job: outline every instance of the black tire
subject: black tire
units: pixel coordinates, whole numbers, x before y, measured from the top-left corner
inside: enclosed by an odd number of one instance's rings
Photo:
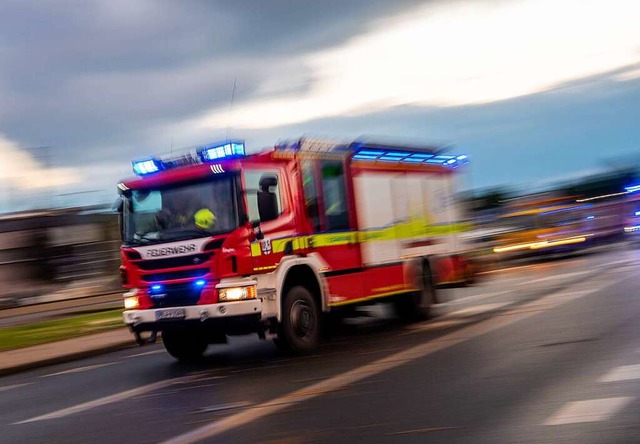
[[[206,341],[196,332],[187,329],[183,330],[166,330],[162,332],[162,338],[164,346],[169,354],[181,362],[195,362],[201,359],[208,345]]]
[[[309,353],[316,349],[320,339],[321,328],[320,323],[320,313],[316,302],[309,290],[301,286],[296,286],[289,289],[284,298],[282,310],[282,319],[279,327],[278,338],[274,341],[278,348],[300,354]]]
[[[420,291],[407,294],[400,295],[396,297],[395,304],[397,314],[400,319],[406,322],[416,322],[427,318],[429,314],[431,307],[436,301],[435,289],[433,281],[433,277],[429,265],[425,263],[421,268],[421,275],[418,277],[419,281]]]

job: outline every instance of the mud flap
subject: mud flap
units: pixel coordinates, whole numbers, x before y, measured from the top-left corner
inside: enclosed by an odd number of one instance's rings
[[[147,344],[152,344],[156,342],[157,338],[157,331],[152,331],[149,336],[148,338],[143,338],[140,332],[134,332],[134,336],[137,344],[141,346]]]

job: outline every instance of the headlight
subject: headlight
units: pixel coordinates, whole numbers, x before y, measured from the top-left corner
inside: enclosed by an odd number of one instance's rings
[[[235,301],[251,299],[256,299],[256,286],[246,286],[244,287],[232,287],[219,289],[219,301]]]
[[[124,305],[125,309],[129,310],[130,309],[134,309],[138,308],[139,304],[139,301],[137,296],[134,296],[130,297],[126,297],[124,300]]]

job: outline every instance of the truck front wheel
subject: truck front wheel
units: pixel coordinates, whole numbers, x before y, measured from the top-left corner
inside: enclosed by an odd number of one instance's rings
[[[182,362],[191,362],[196,361],[201,358],[208,345],[206,341],[199,335],[195,332],[187,329],[183,330],[166,330],[162,332],[162,338],[165,348],[170,355]]]
[[[289,289],[286,294],[283,303],[282,318],[276,342],[279,348],[291,350],[295,353],[307,353],[313,351],[317,347],[320,336],[320,313],[316,302],[309,290],[302,286],[296,286]]]

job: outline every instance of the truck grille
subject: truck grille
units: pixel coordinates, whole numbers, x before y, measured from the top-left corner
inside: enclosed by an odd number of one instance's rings
[[[142,277],[143,280],[147,282],[155,282],[172,280],[183,279],[195,278],[204,276],[210,271],[206,268],[201,268],[199,269],[184,270],[178,271],[174,271],[144,275]]]
[[[199,254],[172,258],[139,261],[134,264],[143,270],[151,270],[190,266],[203,264],[211,259],[212,255],[211,253],[203,253]]]
[[[200,297],[201,292],[201,288],[194,287],[191,283],[185,284],[167,284],[160,295],[150,295],[155,308],[172,307],[196,305]]]

